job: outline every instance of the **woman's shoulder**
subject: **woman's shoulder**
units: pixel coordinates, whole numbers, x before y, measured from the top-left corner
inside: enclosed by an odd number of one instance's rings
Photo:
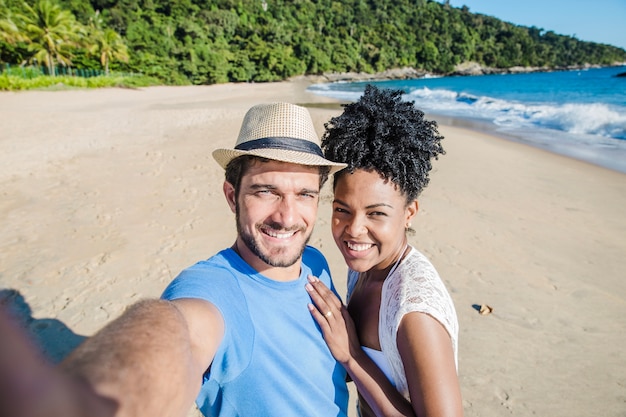
[[[399,265],[395,272],[391,277],[393,281],[398,281],[403,282],[410,281],[441,281],[438,272],[428,257],[411,245],[409,254],[405,258]]]
[[[412,246],[409,246],[409,252],[405,259],[406,263],[424,262],[432,265],[431,261],[430,260],[426,255],[416,248]]]
[[[445,284],[428,258],[416,249],[412,248],[409,254],[389,278],[384,290],[387,306],[400,312],[417,311],[431,312],[431,309],[443,310],[447,313],[453,313],[454,308]]]

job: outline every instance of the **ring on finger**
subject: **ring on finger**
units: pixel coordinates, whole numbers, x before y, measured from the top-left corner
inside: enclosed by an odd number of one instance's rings
[[[333,314],[332,311],[329,310],[329,311],[324,314],[324,315],[326,318],[330,318]]]

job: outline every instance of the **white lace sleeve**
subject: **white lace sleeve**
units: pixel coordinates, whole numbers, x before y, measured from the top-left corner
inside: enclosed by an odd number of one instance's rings
[[[379,321],[379,338],[382,350],[390,365],[398,391],[408,399],[408,387],[401,358],[397,348],[396,340],[398,327],[403,316],[410,312],[422,312],[430,315],[440,322],[444,326],[451,338],[456,364],[457,362],[458,328],[458,321],[453,302],[444,284],[434,267],[426,257],[415,249],[411,247],[411,252],[386,280],[382,291]]]

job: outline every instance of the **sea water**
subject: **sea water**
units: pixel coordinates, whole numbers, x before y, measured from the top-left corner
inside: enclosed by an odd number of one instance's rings
[[[368,83],[382,88],[401,89],[405,94],[405,99],[415,102],[415,106],[436,120],[466,121],[472,126],[515,140],[611,169],[626,173],[626,77],[616,76],[626,71],[626,66],[563,71],[474,76],[430,77],[421,79],[359,82],[344,82],[316,84],[309,87],[310,92],[344,101],[356,101]]]

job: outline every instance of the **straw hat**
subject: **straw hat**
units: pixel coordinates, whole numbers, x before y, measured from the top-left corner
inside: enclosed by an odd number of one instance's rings
[[[235,158],[244,155],[253,155],[268,159],[296,164],[314,166],[329,166],[332,173],[344,168],[346,164],[333,162],[324,158],[308,109],[288,103],[272,103],[253,106],[245,115],[234,149],[216,149],[212,154],[215,160],[224,168]]]

